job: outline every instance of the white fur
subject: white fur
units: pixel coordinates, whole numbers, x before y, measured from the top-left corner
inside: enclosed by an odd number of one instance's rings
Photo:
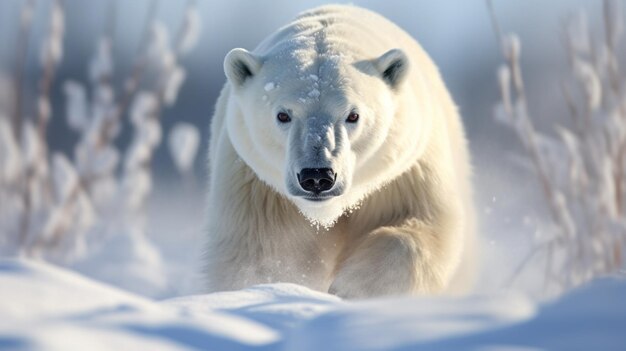
[[[211,128],[207,266],[211,290],[238,289],[252,284],[270,282],[293,282],[346,297],[363,297],[411,293],[432,293],[446,291],[456,271],[455,284],[468,279],[474,221],[469,180],[470,176],[468,151],[460,118],[435,66],[427,55],[409,35],[379,15],[353,6],[325,6],[304,13],[261,43],[252,53],[236,48],[225,59],[225,70],[229,80],[219,97]],[[294,194],[298,187],[296,172],[305,167],[330,167],[338,174],[334,189],[343,189],[340,195],[321,202],[312,202]],[[384,79],[383,71],[395,62],[408,64],[394,66],[393,84]],[[288,124],[277,123],[276,114],[287,110],[292,119]],[[361,115],[358,123],[346,123],[345,119],[353,109]]]

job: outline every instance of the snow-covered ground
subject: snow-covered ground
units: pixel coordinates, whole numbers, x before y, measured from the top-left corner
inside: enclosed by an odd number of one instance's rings
[[[40,262],[16,259],[1,259],[0,264],[0,350],[290,350],[608,350],[626,350],[626,280],[608,278],[596,281],[551,302],[539,304],[518,293],[483,294],[459,298],[401,298],[349,302],[293,284],[262,285],[239,291],[190,296],[160,301],[150,300],[89,279],[76,273]]]

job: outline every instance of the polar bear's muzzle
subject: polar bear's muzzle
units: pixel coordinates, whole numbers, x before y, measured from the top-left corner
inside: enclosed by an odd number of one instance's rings
[[[300,186],[304,190],[312,193],[316,196],[319,196],[322,192],[330,190],[334,186],[337,175],[331,168],[304,168],[296,175]]]
[[[338,173],[331,168],[321,168],[303,168],[292,173],[292,181],[287,181],[287,186],[289,193],[293,196],[301,198],[309,201],[320,202],[334,198],[343,194],[345,187],[344,182],[338,179]]]
[[[341,196],[347,188],[351,173],[345,163],[345,152],[348,147],[349,143],[345,129],[341,123],[333,120],[330,116],[319,113],[314,116],[292,122],[289,141],[288,165],[286,171],[286,183],[289,194],[295,197],[314,202],[320,202]]]

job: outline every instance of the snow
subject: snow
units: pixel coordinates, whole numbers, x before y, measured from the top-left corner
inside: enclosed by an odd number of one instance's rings
[[[13,135],[9,121],[4,115],[0,115],[0,182],[8,182],[13,180],[19,176],[21,168],[20,151],[19,147]]]
[[[32,121],[28,121],[24,123],[22,131],[22,140],[21,144],[22,156],[22,162],[24,166],[34,167],[37,160],[37,156],[40,151],[42,147],[39,137],[38,137],[36,128]]]
[[[100,281],[119,287],[123,287],[126,291],[147,296],[153,297],[166,289],[168,283],[164,273],[165,265],[158,250],[141,232],[139,228],[122,235],[113,235],[105,240],[86,257],[72,264],[71,268],[88,276],[95,277]]]
[[[238,291],[189,296],[160,301],[147,299],[92,280],[75,273],[40,262],[20,259],[3,258],[0,264],[0,349],[15,350],[205,350],[369,350],[521,350],[613,350],[622,348],[626,343],[626,305],[622,302],[626,293],[626,280],[605,277],[551,302],[538,303],[513,291],[458,297],[419,298],[413,297],[344,302],[336,297],[292,284],[275,284],[261,285]]]
[[[52,156],[52,169],[53,171],[52,176],[55,192],[57,197],[63,200],[68,199],[79,180],[78,175],[71,162],[63,153],[55,152]]]
[[[185,16],[185,23],[184,32],[181,39],[180,45],[180,49],[181,53],[188,53],[197,43],[200,38],[200,35],[202,27],[202,23],[200,13],[196,7],[193,3],[186,9]]]
[[[271,82],[269,82],[264,85],[264,90],[267,92],[274,90],[276,86],[275,87],[275,83]]]
[[[104,37],[98,41],[95,54],[89,63],[88,70],[90,81],[97,84],[100,80],[104,80],[112,75],[114,66],[112,54],[112,42],[110,38]]]
[[[588,99],[587,104],[594,110],[600,106],[602,94],[602,84],[596,72],[590,63],[577,58],[574,61],[574,73],[581,82],[585,92],[585,97]]]
[[[70,80],[65,82],[63,86],[63,89],[66,96],[66,120],[69,127],[76,131],[81,131],[87,128],[89,122],[87,118],[88,112],[87,94],[84,86],[79,82]]]
[[[135,98],[131,106],[131,111],[130,113],[132,122],[137,125],[141,125],[147,119],[154,114],[157,108],[158,104],[158,98],[152,93],[141,91]]]
[[[196,157],[199,145],[200,145],[200,133],[197,127],[189,123],[183,122],[177,122],[171,130],[169,135],[168,144],[174,163],[179,171],[183,173],[188,172],[191,168]]]
[[[180,66],[175,66],[169,71],[167,75],[165,88],[164,95],[164,101],[167,106],[171,106],[175,104],[181,87],[186,77],[186,72],[184,68]]]
[[[320,96],[320,92],[319,90],[314,88],[310,92],[309,90],[308,96],[312,98],[318,98]]]
[[[149,58],[157,67],[161,67],[166,70],[172,66],[173,59],[169,44],[170,39],[168,30],[164,23],[155,20],[152,25],[151,39],[147,53]]]
[[[65,31],[65,26],[63,9],[58,2],[55,2],[51,5],[49,23],[47,31],[47,36],[44,40],[43,49],[40,55],[40,60],[42,67],[46,67],[46,65],[51,65],[55,66],[59,64],[63,56],[63,38]]]

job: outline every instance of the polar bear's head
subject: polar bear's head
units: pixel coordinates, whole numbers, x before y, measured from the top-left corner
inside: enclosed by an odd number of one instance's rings
[[[229,101],[226,125],[229,137],[238,154],[255,172],[259,178],[293,201],[304,215],[314,222],[324,225],[330,225],[345,212],[359,205],[362,199],[409,168],[418,157],[424,143],[421,133],[423,123],[409,105],[413,104],[409,91],[413,89],[406,83],[409,72],[409,59],[403,51],[394,48],[375,57],[358,59],[344,53],[320,52],[305,45],[295,46],[290,42],[282,47],[275,48],[266,54],[255,54],[242,49],[234,49],[226,56],[224,66],[233,96]]]

